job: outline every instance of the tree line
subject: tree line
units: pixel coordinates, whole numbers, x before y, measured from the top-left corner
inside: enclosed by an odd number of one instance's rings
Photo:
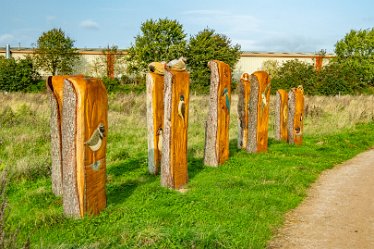
[[[109,91],[124,91],[130,82],[144,90],[145,86],[145,75],[149,63],[155,61],[168,61],[184,56],[187,60],[188,70],[191,76],[191,87],[194,91],[205,93],[209,91],[210,73],[207,64],[210,60],[222,60],[233,68],[240,58],[241,48],[239,44],[232,44],[230,38],[223,34],[218,34],[212,29],[207,28],[188,38],[181,24],[176,21],[165,18],[156,20],[150,19],[141,24],[140,31],[124,58],[126,69],[121,78],[113,78],[114,63],[124,63],[120,60],[113,59],[119,49],[115,46],[103,50],[107,71],[103,80]],[[336,58],[320,71],[314,70],[313,66],[296,60],[286,62],[280,66],[273,63],[267,63],[263,68],[272,75],[272,90],[280,88],[288,89],[292,86],[303,84],[307,94],[348,94],[364,92],[374,87],[374,28],[361,30],[352,30],[342,39],[335,44],[335,50]],[[55,28],[41,34],[37,41],[33,56],[18,61],[0,57],[0,90],[7,91],[36,91],[45,88],[36,69],[41,69],[53,75],[79,73],[73,71],[79,60],[78,50],[74,46],[74,40],[67,36],[63,30]]]

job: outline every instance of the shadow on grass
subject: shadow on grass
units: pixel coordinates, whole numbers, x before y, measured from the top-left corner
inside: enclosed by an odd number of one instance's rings
[[[108,204],[113,204],[115,205],[124,202],[127,198],[131,196],[135,189],[140,186],[151,183],[156,181],[157,177],[154,176],[147,173],[146,157],[140,156],[138,157],[129,159],[123,162],[116,163],[112,165],[107,169],[107,173],[109,177],[111,176],[118,177],[120,178],[114,179],[112,183],[107,185],[107,196]]]
[[[117,176],[121,176],[127,173],[143,168],[146,163],[146,158],[144,157],[136,157],[138,158],[133,158],[127,159],[124,161],[112,163],[110,167],[107,168],[107,174],[110,175]]]

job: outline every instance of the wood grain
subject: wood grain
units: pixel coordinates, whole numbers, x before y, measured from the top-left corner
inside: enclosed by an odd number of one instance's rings
[[[248,139],[248,130],[249,114],[248,105],[249,107],[250,91],[250,83],[249,76],[251,76],[247,73],[243,73],[240,79],[240,82],[238,88],[238,118],[239,122],[238,127],[238,148],[240,149],[244,149],[247,147]]]
[[[288,94],[286,90],[280,89],[276,92],[275,123],[275,139],[278,140],[283,141],[287,141],[288,135]]]

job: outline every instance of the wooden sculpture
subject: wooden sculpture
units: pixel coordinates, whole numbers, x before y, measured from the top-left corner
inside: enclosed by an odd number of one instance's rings
[[[228,65],[220,61],[214,60],[207,63],[211,71],[209,107],[208,116],[205,127],[205,137],[204,160],[204,164],[210,166],[217,166],[225,162],[229,157],[229,129],[230,115],[231,93],[231,73],[229,65]]]
[[[106,177],[106,150],[108,127],[108,121],[107,117],[108,105],[107,92],[101,80],[93,78],[72,78],[68,77],[64,81],[62,112],[62,149],[63,171],[63,201],[64,213],[69,216],[78,217],[82,217],[87,214],[97,214],[106,207],[106,195],[105,191]]]
[[[292,88],[289,92],[288,107],[288,114],[289,112],[288,121],[288,143],[293,144],[302,145],[303,128],[304,106],[304,91],[301,85],[296,88]]]
[[[268,126],[269,112],[270,90],[270,77],[266,72],[262,71],[257,71],[250,76],[250,86],[249,115],[248,136],[247,151],[252,153],[255,152],[267,151],[268,141]]]
[[[62,195],[62,150],[61,130],[62,112],[62,108],[63,88],[64,80],[68,77],[83,77],[81,74],[76,76],[52,76],[48,77],[46,84],[48,93],[50,98],[50,106],[51,114],[50,118],[51,138],[51,170],[52,190],[54,194],[59,196]]]
[[[244,73],[241,75],[240,82],[238,89],[239,93],[238,94],[238,116],[239,120],[238,129],[239,127],[238,134],[238,148],[241,149],[246,149],[248,140],[248,121],[249,123],[248,114],[248,108],[250,92],[250,83],[249,79],[250,75],[248,73]]]
[[[288,92],[282,89],[278,89],[276,93],[275,114],[275,139],[278,140],[283,141],[287,141],[288,137]]]
[[[190,82],[189,73],[186,71],[183,59],[178,60],[173,60],[166,65],[168,69],[165,73],[164,78],[164,127],[162,137],[161,177],[161,185],[169,188],[180,189],[188,182],[187,157],[187,135],[188,123],[189,101],[189,88]]]
[[[146,79],[147,95],[147,116],[148,138],[148,169],[151,174],[158,174],[160,169],[161,162],[162,140],[163,129],[164,109],[164,83],[165,63],[159,62],[152,62],[149,66],[150,71],[147,75]]]

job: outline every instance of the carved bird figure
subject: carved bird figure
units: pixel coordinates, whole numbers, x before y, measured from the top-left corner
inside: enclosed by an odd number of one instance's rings
[[[164,75],[165,71],[166,62],[153,62],[148,65],[150,71],[157,74],[162,75]]]
[[[161,153],[162,151],[163,142],[163,138],[162,135],[163,137],[163,132],[162,128],[160,128],[157,130],[158,142],[158,149]]]
[[[225,104],[228,111],[230,114],[230,101],[229,97],[228,90],[227,88],[224,88],[222,96],[225,96]]]
[[[270,84],[268,84],[265,89],[261,94],[262,102],[262,110],[267,104],[267,97],[266,97],[268,93],[269,90],[270,92]]]
[[[185,107],[184,96],[182,95],[180,95],[180,99],[178,105],[178,114],[181,118],[184,125],[185,111]]]
[[[175,59],[171,61],[168,63],[167,64],[167,68],[170,69],[178,71],[185,71],[186,69],[186,61],[187,61],[185,57],[180,57],[179,59]]]
[[[85,143],[85,145],[88,145],[90,149],[94,152],[100,149],[100,148],[102,144],[102,140],[105,136],[105,128],[103,124],[101,122],[96,129],[94,131],[91,136]]]

